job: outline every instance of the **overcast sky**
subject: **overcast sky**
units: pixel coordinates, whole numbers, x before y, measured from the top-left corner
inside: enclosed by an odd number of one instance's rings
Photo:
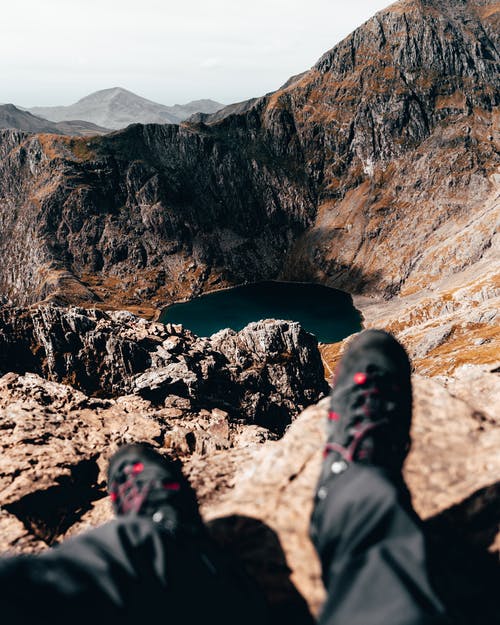
[[[121,86],[152,100],[169,105],[202,98],[210,98],[227,104],[263,94],[279,87],[290,76],[310,68],[321,55],[379,10],[391,3],[387,0],[213,0],[17,0],[2,3],[0,31],[0,103],[10,102],[24,106],[70,104],[96,90]]]

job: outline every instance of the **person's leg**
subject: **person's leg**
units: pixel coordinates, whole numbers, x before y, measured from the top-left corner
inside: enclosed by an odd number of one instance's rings
[[[209,538],[199,515],[194,493],[176,466],[145,446],[126,446],[111,460],[109,476],[110,493],[118,518],[114,521],[66,542],[38,556],[22,556],[0,559],[0,612],[16,617],[16,623],[93,623],[139,623],[160,617],[166,622],[191,624],[211,621],[223,624],[265,622],[265,607],[259,593],[238,566],[217,549]]]
[[[391,336],[379,331],[366,331],[354,340],[341,361],[335,377],[328,423],[328,438],[311,521],[311,536],[321,560],[325,586],[328,594],[320,619],[321,625],[426,625],[447,623],[444,608],[430,585],[427,569],[425,542],[419,521],[411,505],[410,497],[401,475],[402,464],[409,448],[409,432],[411,417],[411,396],[410,367],[405,351]]]
[[[150,613],[163,596],[167,602],[171,599],[173,582],[166,562],[175,560],[177,543],[168,533],[149,519],[137,517],[124,517],[81,535],[39,555],[7,558],[0,560],[0,605],[18,614],[22,622],[60,623],[75,622],[91,622],[96,619],[101,622],[133,621],[133,615]],[[175,604],[172,608],[175,614]]]

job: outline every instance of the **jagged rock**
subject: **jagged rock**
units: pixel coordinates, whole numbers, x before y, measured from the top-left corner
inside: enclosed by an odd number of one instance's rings
[[[413,352],[414,357],[421,358],[426,355],[431,351],[444,343],[448,339],[452,332],[453,328],[452,324],[446,324],[446,325],[429,330]]]
[[[0,378],[0,487],[3,510],[2,524],[16,534],[8,546],[37,550],[40,541],[52,543],[101,498],[105,478],[103,460],[116,446],[136,439],[167,447],[174,455],[210,454],[242,444],[279,436],[299,412],[324,394],[326,386],[316,340],[294,323],[269,320],[252,324],[238,333],[220,333],[213,339],[201,339],[177,326],[166,326],[134,317],[129,313],[111,313],[43,306],[32,311],[7,307],[0,308],[0,349],[2,370],[10,371]],[[34,538],[32,544],[19,533],[15,518],[20,519]],[[245,423],[254,423],[245,435]]]
[[[277,432],[283,430],[302,407],[320,397],[325,388],[316,341],[296,324],[269,321],[253,324],[240,332],[216,335],[215,346],[222,349],[228,339],[227,356],[217,351],[209,339],[199,339],[182,328],[149,323],[128,314],[112,314],[43,307],[34,311],[3,308],[1,336],[4,368],[39,370],[53,380],[59,379],[84,388],[88,380],[87,371],[95,371],[96,381],[90,388],[98,392],[107,389],[115,398],[91,397],[73,387],[45,379],[34,373],[19,374],[12,371],[0,378],[0,486],[2,511],[1,526],[8,538],[3,547],[16,550],[38,550],[42,544],[50,544],[65,534],[87,510],[105,510],[99,503],[105,481],[105,458],[119,445],[136,439],[167,447],[171,453],[182,456],[211,454],[243,444],[259,443],[270,437],[269,429],[251,425],[247,433],[241,421],[265,421],[267,412],[271,415],[267,425]],[[152,349],[148,362],[164,362],[165,358],[184,359],[134,377],[134,362],[123,358],[125,344],[128,355]],[[228,385],[224,406],[232,396],[231,414],[217,406],[216,385],[210,383],[211,375],[220,383]],[[259,387],[245,371],[257,368]],[[233,353],[236,345],[244,346],[244,360]],[[139,394],[123,394],[130,387]],[[267,389],[269,393],[266,409],[264,393]],[[99,385],[98,375],[102,376],[103,390]],[[147,362],[142,353],[140,363]]]
[[[316,339],[295,323],[269,320],[251,324],[239,332],[224,331],[209,339],[199,338],[181,327],[145,321],[130,314],[112,313],[74,308],[65,309],[52,306],[41,306],[36,309],[28,310],[5,307],[0,309],[0,371],[37,373],[55,381],[71,384],[88,395],[114,397],[130,393],[137,394],[154,404],[186,411],[198,411],[202,408],[216,408],[229,412],[232,419],[245,419],[280,433],[303,408],[317,400],[326,389]]]
[[[188,397],[196,397],[198,390],[197,385],[198,379],[195,373],[189,369],[185,362],[175,362],[159,369],[149,370],[135,379],[133,383],[133,390],[145,398],[151,398],[153,401],[159,398],[164,399],[171,392],[177,395]]]
[[[22,375],[11,373],[0,378],[0,502],[2,509],[0,524],[4,550],[36,550],[61,538],[88,511],[101,510],[99,519],[109,518],[111,510],[101,504],[106,477],[106,459],[120,444],[136,441],[144,441],[168,450],[173,455],[185,457],[195,454],[211,454],[219,450],[232,448],[240,438],[244,425],[232,424],[228,414],[221,410],[179,411],[172,415],[172,409],[157,408],[138,396],[130,395],[106,400],[91,398],[68,386],[46,380],[34,374]],[[269,437],[268,429],[260,428],[261,441]]]
[[[0,417],[2,436],[0,443],[0,485],[2,506],[7,506],[37,492],[47,492],[63,484],[81,481],[95,486],[98,472],[96,461],[104,449],[135,439],[134,431],[151,441],[161,438],[161,428],[153,419],[145,417],[145,409],[140,410],[131,402],[128,408],[115,401],[90,398],[70,387],[45,380],[34,374],[19,375],[10,373],[0,379]],[[86,467],[84,477],[76,479],[80,467]]]
[[[53,306],[44,306],[30,311],[5,307],[0,310],[0,371],[28,371],[39,373],[56,381],[68,381],[88,393],[110,394],[123,388],[130,376],[140,371],[144,371],[150,363],[149,354],[150,343],[140,335],[140,331],[133,337],[133,327],[117,322],[101,311],[73,308],[67,310]],[[140,328],[140,321],[136,325]]]
[[[500,297],[497,278],[500,274],[498,105],[500,101],[498,40],[500,12],[494,0],[401,0],[377,14],[325,55],[310,71],[295,77],[274,93],[176,127],[135,125],[108,137],[77,140],[0,130],[0,289],[3,299],[24,305],[47,298],[55,302],[123,308],[151,316],[167,303],[231,284],[274,278],[319,282],[374,298],[362,308],[367,324],[386,327],[405,339],[423,374],[450,373],[463,363],[494,363],[500,340],[494,334]],[[436,328],[453,324],[451,335],[424,355],[418,348]]]
[[[500,270],[498,135],[500,11],[493,0],[421,0],[398,2],[377,15],[323,57],[310,71],[296,78],[275,93],[178,127],[134,126],[108,137],[79,141],[0,130],[0,288],[3,302],[27,305],[40,300],[126,308],[152,316],[156,307],[221,286],[275,277],[319,282],[363,294],[354,301],[367,326],[388,327],[407,346],[418,372],[441,376],[444,384],[416,377],[414,446],[405,471],[418,509],[442,543],[452,541],[457,553],[447,593],[462,608],[459,624],[496,622],[496,568],[485,564],[486,549],[498,550],[498,409]],[[0,308],[0,373],[10,373],[0,381],[2,445],[0,485],[6,504],[0,523],[12,535],[4,544],[29,550],[107,518],[110,512],[102,496],[105,459],[118,443],[140,438],[182,457],[216,536],[239,549],[267,586],[278,612],[309,621],[293,582],[315,612],[322,598],[318,570],[305,530],[320,455],[323,406],[311,409],[295,421],[293,411],[314,400],[308,371],[320,371],[316,354],[293,325],[264,325],[237,334],[226,332],[206,340],[177,327],[146,322],[128,314],[43,307],[38,310]],[[323,348],[333,361],[339,358],[340,346]],[[464,553],[467,542],[481,557]],[[279,544],[280,540],[291,570],[291,579]],[[78,393],[56,382],[75,385]],[[283,438],[275,439],[293,421]]]
[[[238,333],[227,329],[212,336],[210,340],[214,350],[224,355],[236,370],[237,379],[241,380],[238,392],[243,412],[254,415],[254,422],[280,431],[284,422],[290,423],[290,417],[300,405],[304,407],[312,402],[318,386],[318,369],[323,374],[323,366],[316,347],[316,339],[302,329],[298,323],[284,322],[277,324],[271,320],[250,324]],[[326,384],[321,390],[327,391]],[[296,385],[299,379],[301,386]]]

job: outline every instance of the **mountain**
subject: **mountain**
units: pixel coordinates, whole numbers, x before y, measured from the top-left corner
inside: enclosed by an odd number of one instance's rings
[[[272,94],[181,125],[133,125],[123,131],[87,140],[61,140],[3,131],[0,142],[0,174],[3,210],[0,249],[0,290],[15,303],[30,304],[46,298],[60,302],[154,311],[167,303],[224,286],[263,279],[280,278],[321,283],[371,299],[359,302],[367,323],[379,323],[399,334],[410,332],[406,343],[427,371],[449,371],[471,358],[495,360],[499,344],[492,323],[498,313],[500,272],[498,222],[500,139],[499,7],[496,2],[484,0],[402,0],[377,14],[325,55],[307,72]]]
[[[21,130],[31,133],[50,133],[67,135],[84,136],[103,134],[110,131],[109,130],[88,122],[73,120],[65,122],[55,123],[36,116],[26,111],[20,109],[11,104],[0,105],[0,128],[9,128]]]
[[[163,123],[177,124],[196,112],[213,113],[224,106],[212,100],[197,100],[184,105],[165,106],[141,97],[129,91],[118,87],[95,92],[81,99],[76,103],[70,106],[48,107],[34,107],[28,110],[32,113],[53,121],[64,121],[76,119],[82,119],[107,128],[118,129],[124,128],[133,123]]]
[[[444,584],[453,623],[486,625],[498,621],[498,565],[500,341],[500,4],[491,0],[402,0],[381,11],[322,57],[310,71],[289,80],[276,92],[174,125],[140,124],[92,139],[0,130],[0,302],[0,321],[0,448],[5,459],[0,476],[0,547],[32,552],[111,517],[104,493],[106,458],[120,442],[143,439],[182,458],[213,534],[241,555],[268,594],[276,623],[310,623],[324,598],[320,572],[306,531],[323,447],[327,401],[295,417],[296,406],[315,401],[322,389],[322,370],[314,344],[294,323],[265,321],[237,333],[226,330],[203,341],[179,327],[146,320],[167,303],[243,282],[279,278],[337,286],[351,293],[366,327],[384,327],[399,337],[412,358],[414,410],[412,448],[404,471],[415,505],[434,537],[429,560],[438,566],[436,581]],[[337,363],[346,343],[319,346],[327,371]],[[444,568],[440,548],[449,549],[450,565]]]

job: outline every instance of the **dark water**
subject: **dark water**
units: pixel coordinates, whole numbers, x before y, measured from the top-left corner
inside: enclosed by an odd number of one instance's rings
[[[251,322],[269,318],[297,321],[309,332],[315,335],[320,342],[329,343],[338,341],[361,329],[361,315],[353,306],[350,296],[341,291],[321,286],[296,283],[262,282],[207,294],[185,303],[175,304],[165,309],[159,319],[164,323],[170,322],[183,325],[199,336],[208,336],[224,328],[241,329]]]

